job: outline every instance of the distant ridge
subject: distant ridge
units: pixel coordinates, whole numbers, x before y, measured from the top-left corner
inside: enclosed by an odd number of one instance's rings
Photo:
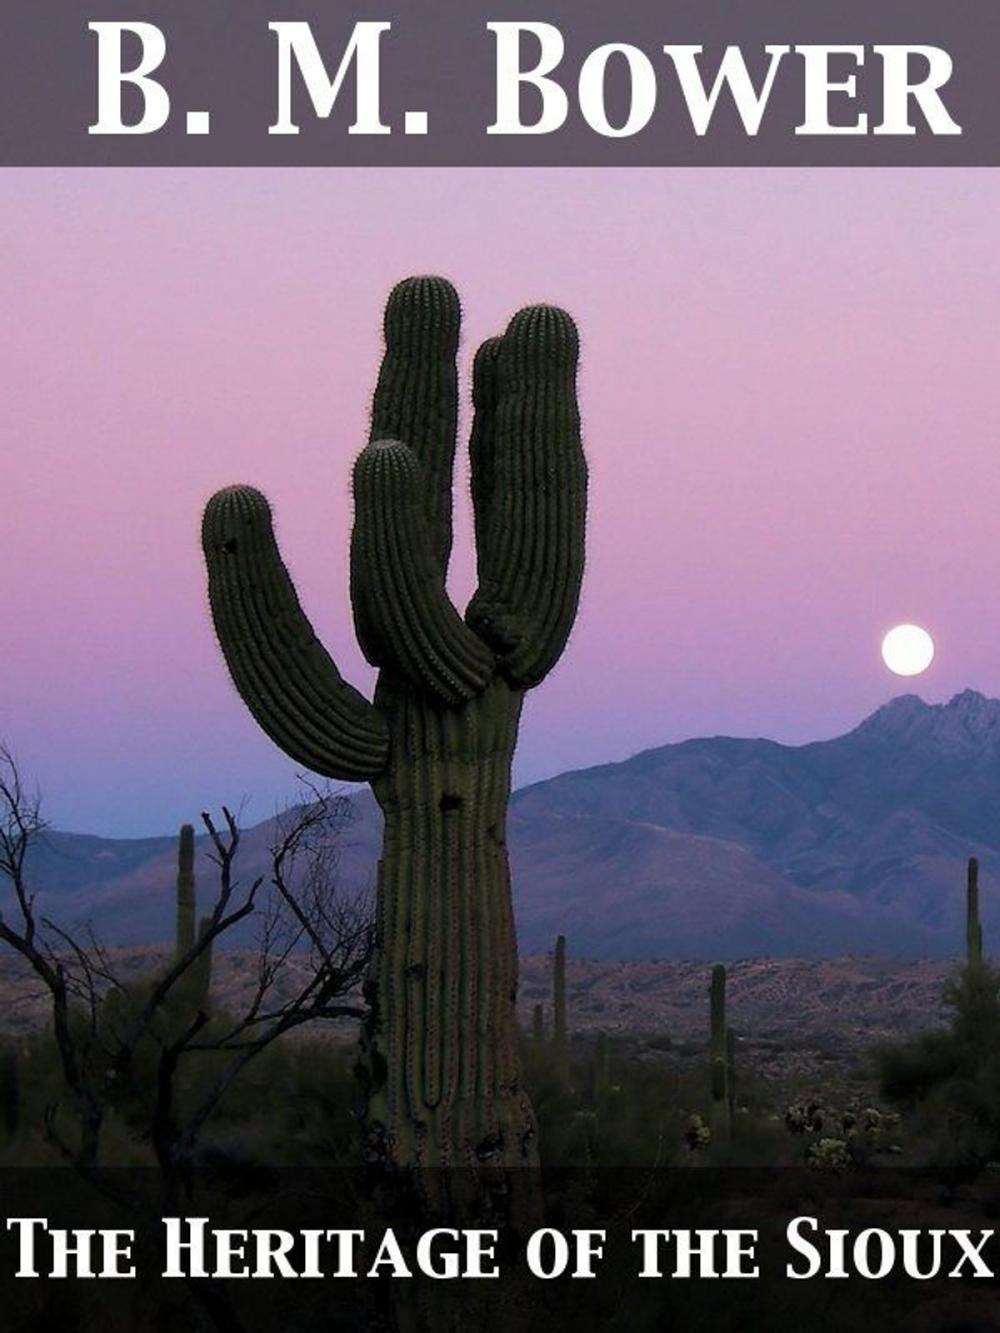
[[[973,750],[1000,741],[1000,700],[989,698],[971,689],[965,689],[946,703],[930,705],[914,694],[898,696],[866,718],[850,735],[880,736],[886,739],[933,741],[944,746]]]
[[[789,887],[808,891],[818,916],[804,934],[794,930],[799,952],[828,954],[834,937],[849,939],[851,951],[950,954],[959,949],[965,858],[974,853],[982,859],[985,882],[998,878],[996,899],[1000,901],[1000,702],[967,688],[944,704],[928,704],[912,693],[891,700],[842,737],[793,747],[766,740],[719,737],[692,740],[648,750],[622,762],[569,773],[521,790],[513,803],[514,817],[536,824],[543,819],[609,820],[656,827],[737,845]],[[685,950],[706,942],[711,920],[731,913],[733,894],[708,892],[707,883],[684,919],[674,921],[674,937]],[[733,928],[729,956],[751,951],[752,931]],[[987,928],[1000,921],[987,888],[984,912]],[[790,913],[796,899],[790,894],[780,911]],[[559,885],[550,881],[543,896],[555,896]]]
[[[606,958],[793,956],[828,957],[852,953],[947,957],[961,950],[965,858],[974,853],[981,858],[987,950],[992,930],[1000,948],[1000,784],[1000,702],[967,688],[944,704],[928,704],[912,693],[893,699],[840,738],[792,747],[763,739],[711,737],[652,748],[623,761],[571,772],[520,790],[512,803],[509,832],[521,948],[527,953],[547,948],[556,933],[566,932],[577,955]],[[33,863],[34,879],[63,919],[91,918],[101,934],[114,943],[156,942],[170,935],[173,837],[120,841],[55,833]],[[371,882],[377,853],[379,814],[369,794],[361,793],[343,856],[344,874],[355,883]],[[263,867],[271,832],[267,822],[245,833],[243,874]],[[206,890],[211,866],[200,867]]]

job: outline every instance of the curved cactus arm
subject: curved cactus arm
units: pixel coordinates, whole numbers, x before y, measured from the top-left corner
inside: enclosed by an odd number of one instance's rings
[[[481,693],[495,672],[494,655],[464,623],[447,596],[443,574],[434,557],[423,510],[420,468],[410,448],[397,441],[387,440],[370,443],[360,455],[354,469],[355,518],[351,549],[351,588],[357,638],[368,661],[410,680],[447,706],[456,707]]]
[[[578,339],[573,321],[563,310],[537,305],[515,315],[498,347],[487,343],[477,359],[477,410],[471,455],[479,544],[479,587],[467,610],[466,621],[497,653],[503,673],[515,687],[528,688],[540,682],[562,654],[576,615],[583,572],[587,473],[581,443],[576,390]]]
[[[452,476],[456,438],[458,403],[456,360],[460,322],[460,308],[457,294],[452,284],[439,277],[413,277],[398,283],[388,298],[384,319],[385,349],[372,409],[371,441],[396,439],[408,445],[419,462],[431,555],[442,573],[446,570],[452,542]]]
[[[274,538],[270,509],[265,497],[251,487],[237,486],[218,492],[207,505],[201,533],[209,580],[209,597],[217,635],[234,684],[262,729],[291,757],[319,774],[339,780],[369,780],[383,771],[388,757],[388,727],[380,713],[342,678],[302,610]]]

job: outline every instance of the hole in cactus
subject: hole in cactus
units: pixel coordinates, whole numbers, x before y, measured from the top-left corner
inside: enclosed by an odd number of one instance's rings
[[[236,554],[237,548],[237,542],[235,538],[230,538],[221,544],[220,550],[224,553],[230,555]]]
[[[475,1150],[476,1155],[479,1160],[484,1161],[503,1150],[503,1139],[501,1134],[497,1133],[486,1136],[476,1147]]]
[[[449,793],[445,792],[440,799],[440,808],[442,813],[446,814],[455,812],[461,809],[463,802],[462,797],[455,793]]]

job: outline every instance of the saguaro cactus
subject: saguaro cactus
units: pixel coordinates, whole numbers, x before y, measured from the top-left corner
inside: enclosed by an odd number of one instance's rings
[[[712,1133],[723,1138],[728,1138],[730,1124],[730,1107],[728,1089],[728,1045],[726,1015],[726,967],[719,963],[712,968],[710,991],[711,1077]]]
[[[199,920],[196,934],[197,893],[194,872],[194,857],[195,853],[194,830],[190,824],[183,824],[179,830],[178,845],[178,868],[176,884],[175,960],[181,959],[193,949],[196,939],[201,940],[211,927],[212,917],[203,917]],[[207,1007],[210,992],[212,961],[212,949],[210,941],[189,969],[181,989],[186,999],[199,1008]]]
[[[557,938],[553,958],[553,1055],[555,1071],[561,1083],[569,1083],[569,1047],[567,1013],[566,967],[566,937],[560,934]]]
[[[979,909],[979,896],[978,859],[970,856],[967,867],[966,923],[967,964],[970,967],[980,966],[983,959],[983,940]]]
[[[178,842],[178,867],[176,885],[176,910],[175,955],[178,959],[188,953],[195,943],[196,892],[194,874],[194,829],[189,823],[180,827]]]
[[[276,546],[268,502],[256,490],[236,485],[213,496],[204,515],[203,539],[215,627],[233,680],[260,726],[295,760],[332,779],[369,780],[386,819],[377,890],[376,952],[364,1044],[368,1075],[367,1144],[373,1158],[401,1166],[468,1166],[477,1170],[536,1162],[534,1119],[519,1076],[514,1004],[516,961],[505,828],[511,763],[524,693],[543,679],[562,653],[576,613],[583,567],[586,478],[575,389],[578,338],[571,319],[558,309],[536,305],[515,315],[503,336],[487,340],[474,359],[471,461],[479,585],[463,619],[450,602],[444,583],[452,539],[452,478],[458,397],[455,363],[460,309],[453,287],[440,278],[414,278],[395,287],[385,311],[385,352],[374,400],[370,441],[355,464],[351,591],[356,632],[367,661],[381,669],[372,704],[344,681],[303,612]]]

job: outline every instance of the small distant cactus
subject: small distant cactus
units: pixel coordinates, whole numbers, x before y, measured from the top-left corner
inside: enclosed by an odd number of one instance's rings
[[[557,938],[553,958],[553,1058],[555,1071],[560,1083],[569,1084],[569,1046],[567,1012],[566,966],[566,937],[560,934]]]
[[[712,970],[710,990],[710,1028],[711,1042],[710,1065],[711,1125],[714,1138],[727,1139],[731,1129],[732,1109],[728,1085],[729,1081],[729,1060],[730,1054],[726,1020],[726,967],[718,963]]]
[[[176,885],[176,907],[175,958],[180,959],[191,950],[195,943],[196,893],[194,874],[194,830],[192,825],[185,823],[180,827],[178,839],[178,863]]]
[[[977,858],[969,857],[967,868],[966,915],[966,946],[967,966],[978,967],[983,963],[983,937],[980,916],[979,889],[979,867]]]

